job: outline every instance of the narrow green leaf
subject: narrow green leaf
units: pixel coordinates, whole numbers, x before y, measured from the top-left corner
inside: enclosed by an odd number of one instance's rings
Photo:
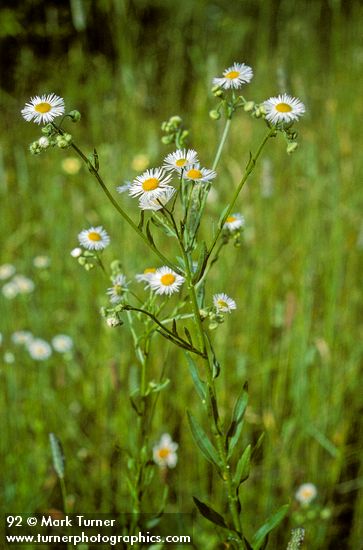
[[[211,404],[212,411],[214,419],[216,425],[218,425],[219,417],[218,409],[216,399],[210,386],[208,386],[209,396]]]
[[[176,321],[177,320],[173,319],[172,327],[172,331],[174,335],[178,336]]]
[[[97,172],[99,169],[99,157],[96,149],[94,147],[93,156],[94,162],[94,166]]]
[[[146,235],[151,245],[155,248],[155,244],[150,230],[150,221],[149,219],[146,225]]]
[[[193,343],[192,338],[189,331],[186,327],[184,327],[184,331],[188,341],[189,341],[190,345],[193,346]]]
[[[252,541],[252,546],[253,550],[259,550],[261,549],[266,537],[273,529],[279,525],[286,515],[288,511],[290,506],[289,504],[286,504],[279,508],[279,509],[255,534]]]
[[[186,356],[190,373],[195,386],[197,392],[201,400],[204,401],[206,400],[206,394],[205,383],[201,380],[199,376],[197,367],[194,361],[191,356],[187,353],[186,352]]]
[[[205,241],[203,241],[201,246],[201,250],[199,255],[197,268],[194,277],[194,282],[200,281],[199,280],[203,273],[205,268],[208,256],[208,250]]]
[[[207,519],[211,522],[217,525],[228,529],[228,527],[223,517],[211,507],[208,505],[204,503],[195,497],[193,497],[194,502],[196,505],[200,513]]]
[[[241,484],[249,477],[250,468],[251,450],[251,445],[248,445],[244,451],[241,457],[238,462],[234,479],[235,483],[237,490]]]
[[[234,436],[235,433],[238,426],[242,420],[247,406],[248,400],[248,386],[247,381],[244,385],[241,393],[237,399],[233,410],[231,423],[227,433],[227,440]]]
[[[264,431],[259,437],[255,446],[253,447],[251,455],[251,459],[253,459],[253,458],[262,445],[263,440],[264,440],[265,435]]]
[[[243,420],[237,427],[235,432],[234,434],[229,441],[228,446],[228,460],[230,460],[240,438],[243,427]]]
[[[142,210],[140,212],[140,220],[138,225],[138,229],[141,231],[143,228],[145,216],[145,212],[146,211]]]
[[[200,449],[205,458],[215,466],[216,466],[219,471],[220,466],[218,454],[215,448],[211,442],[203,429],[193,415],[188,410],[187,413],[190,426],[193,437],[196,443]]]

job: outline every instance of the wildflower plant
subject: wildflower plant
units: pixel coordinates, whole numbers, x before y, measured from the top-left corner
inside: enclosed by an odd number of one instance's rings
[[[218,102],[210,114],[212,120],[225,119],[225,125],[214,159],[211,163],[199,158],[197,151],[188,147],[189,132],[178,115],[162,123],[162,143],[173,147],[157,167],[148,169],[117,189],[122,195],[116,199],[102,178],[97,150],[89,157],[79,147],[64,126],[67,120],[78,122],[82,116],[75,110],[64,114],[64,101],[53,94],[33,98],[22,111],[24,119],[46,124],[42,129],[42,136],[29,147],[33,155],[42,153],[51,147],[70,148],[79,156],[116,211],[151,252],[151,258],[142,273],[130,274],[116,258],[107,269],[102,260],[103,249],[113,241],[102,226],[82,230],[78,236],[79,246],[70,253],[86,270],[99,266],[108,278],[102,312],[109,328],[125,325],[129,328],[137,359],[140,365],[138,385],[131,391],[130,401],[137,417],[133,444],[130,449],[127,477],[136,525],[143,508],[144,495],[153,479],[155,464],[164,469],[176,466],[178,445],[169,434],[163,434],[158,445],[150,436],[158,393],[168,386],[169,381],[162,372],[158,380],[150,379],[149,366],[152,339],[159,335],[184,351],[201,410],[188,410],[188,417],[191,433],[203,457],[211,463],[225,491],[225,504],[206,503],[194,496],[194,502],[202,515],[220,528],[229,547],[247,550],[265,548],[269,532],[281,522],[288,510],[288,505],[283,505],[253,535],[245,524],[240,495],[242,485],[249,476],[254,447],[241,447],[241,436],[248,399],[248,384],[241,380],[239,392],[234,397],[234,408],[227,414],[222,414],[218,389],[218,377],[222,368],[213,340],[213,331],[230,316],[239,305],[227,294],[228,289],[215,289],[212,299],[207,298],[208,277],[227,245],[238,242],[245,223],[243,215],[235,211],[241,191],[270,139],[280,135],[286,140],[288,154],[297,148],[294,124],[305,111],[304,103],[286,94],[258,102],[246,98],[240,91],[254,78],[252,68],[242,63],[235,63],[214,79],[212,92]],[[206,209],[208,194],[214,186],[218,186],[221,175],[217,169],[233,118],[239,110],[262,123],[266,130],[263,139],[255,152],[251,153],[239,180],[221,213],[208,243],[202,238],[201,225],[208,214]],[[174,254],[170,245],[164,250],[157,244],[156,235],[159,231],[175,242]],[[126,192],[135,201],[134,216],[122,205]],[[165,491],[163,507],[168,496]]]

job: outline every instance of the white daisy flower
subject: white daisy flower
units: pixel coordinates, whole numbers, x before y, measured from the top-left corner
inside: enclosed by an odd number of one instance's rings
[[[121,321],[115,316],[111,316],[106,319],[107,326],[108,325],[110,328],[114,328],[120,325],[121,325]]]
[[[34,267],[35,267],[38,269],[45,269],[50,266],[50,259],[48,256],[40,255],[35,257],[34,256],[33,263]]]
[[[156,268],[152,267],[150,267],[145,269],[143,273],[134,275],[137,282],[145,282],[146,284],[145,288],[147,288],[150,286],[150,282],[153,276],[156,272]]]
[[[188,180],[202,182],[207,182],[215,178],[217,174],[214,170],[209,169],[205,168],[201,168],[199,164],[187,168],[183,173],[183,177]]]
[[[161,189],[158,195],[153,197],[145,194],[141,197],[139,201],[139,205],[140,209],[144,210],[148,210],[157,211],[161,209],[168,203],[175,193],[176,189],[170,186]]]
[[[110,301],[113,304],[121,303],[123,295],[127,289],[127,281],[125,275],[120,274],[112,278],[113,286],[107,289],[107,294],[109,295]]]
[[[232,232],[245,226],[245,220],[244,216],[238,213],[236,213],[229,216],[228,216],[224,225],[225,228]]]
[[[295,494],[295,497],[298,502],[304,506],[308,506],[316,497],[318,493],[317,489],[315,485],[311,483],[303,483],[298,489]]]
[[[222,88],[227,89],[233,88],[236,89],[240,88],[244,84],[250,82],[253,77],[253,73],[252,68],[248,66],[243,63],[234,63],[231,67],[227,68],[223,73],[223,78],[217,78],[219,77],[213,79],[213,84]]]
[[[218,313],[220,312],[225,313],[229,313],[237,308],[236,303],[234,300],[224,293],[218,293],[213,296],[213,303]]]
[[[289,123],[295,121],[305,113],[305,106],[300,100],[287,94],[281,94],[276,97],[272,97],[265,101],[263,105],[265,110],[267,120],[275,125],[279,123]]]
[[[32,333],[28,331],[16,331],[12,334],[11,338],[12,342],[16,345],[27,345],[32,341],[33,337]]]
[[[73,347],[73,341],[71,337],[67,335],[61,334],[60,334],[53,337],[51,342],[54,349],[56,351],[59,353],[67,353],[71,351]]]
[[[28,294],[34,291],[35,285],[33,281],[27,277],[23,275],[19,274],[14,276],[11,282],[15,284],[18,290],[18,293],[23,294]]]
[[[110,241],[110,237],[102,226],[92,227],[79,233],[78,238],[80,245],[89,250],[102,250],[109,245]]]
[[[159,466],[165,468],[165,467],[174,468],[177,463],[177,454],[178,444],[174,442],[169,434],[163,434],[158,444],[153,447],[153,458],[155,463]]]
[[[149,283],[152,290],[153,290],[158,294],[165,294],[170,295],[179,291],[181,285],[184,283],[185,279],[167,266],[162,267],[157,269],[153,275],[150,279]]]
[[[12,299],[18,295],[19,291],[19,290],[16,284],[12,281],[11,281],[7,283],[2,287],[2,293],[4,297],[8,299]]]
[[[65,110],[64,104],[64,100],[53,93],[53,94],[32,97],[30,102],[26,104],[21,113],[25,120],[30,121],[35,120],[33,121],[39,124],[47,124],[53,121],[57,117],[63,114]]]
[[[77,258],[81,256],[83,252],[81,248],[77,247],[73,249],[72,250],[70,253],[71,256],[75,258]]]
[[[52,355],[52,351],[51,347],[44,339],[37,338],[30,341],[27,346],[28,351],[31,357],[36,360],[43,361],[47,359]]]
[[[157,168],[155,169],[150,169],[145,171],[142,175],[137,177],[132,183],[129,190],[129,194],[134,197],[139,196],[145,196],[146,194],[150,198],[155,198],[160,196],[162,190],[169,187],[168,184],[170,182],[172,175],[166,175],[163,168]]]
[[[14,266],[11,264],[4,264],[0,266],[0,280],[5,280],[13,276],[16,270],[15,266]]]
[[[194,149],[182,150],[180,149],[170,154],[164,159],[164,166],[165,170],[175,170],[179,172],[184,169],[191,165],[197,164],[199,162],[197,153]]]

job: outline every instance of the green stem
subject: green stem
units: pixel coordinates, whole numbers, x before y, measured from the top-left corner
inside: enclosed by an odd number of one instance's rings
[[[123,308],[127,311],[135,311],[143,314],[151,318],[160,328],[160,333],[165,337],[169,339],[174,343],[179,346],[205,358],[205,352],[201,351],[194,347],[190,345],[187,341],[176,335],[166,327],[151,313],[149,311],[139,308],[132,306],[128,305]]]
[[[242,549],[247,550],[242,533],[242,527],[238,509],[238,500],[234,490],[231,473],[226,450],[224,444],[224,435],[218,420],[212,412],[212,398],[218,411],[216,390],[213,375],[213,357],[211,353],[210,346],[205,332],[202,323],[195,287],[193,283],[193,274],[191,268],[190,259],[178,232],[174,218],[171,216],[178,238],[179,245],[183,258],[185,266],[188,289],[190,293],[192,306],[194,317],[198,332],[199,346],[203,349],[206,368],[207,382],[212,396],[208,393],[209,401],[208,405],[210,414],[209,415],[213,422],[212,432],[216,440],[217,449],[222,465],[222,471],[223,479],[227,487],[228,503],[235,531],[239,534],[240,539],[239,546]]]
[[[225,221],[231,213],[233,209],[237,199],[241,191],[249,176],[254,169],[257,161],[266,143],[270,137],[277,131],[273,128],[268,132],[261,143],[254,156],[251,157],[247,164],[245,172],[239,184],[236,189],[231,201],[227,209],[219,223],[219,227],[215,235],[211,245],[208,251],[207,258],[208,259],[213,251],[216,244],[223,230]]]
[[[218,147],[214,161],[212,167],[213,170],[215,170],[218,164],[229,132],[231,124],[232,118],[228,117],[226,122],[222,136]]]
[[[63,477],[59,477],[61,492],[63,505],[63,509],[66,516],[67,516],[69,512],[68,507],[67,498],[67,494],[65,481]],[[71,546],[70,543],[67,543],[66,546],[67,550],[70,550]]]

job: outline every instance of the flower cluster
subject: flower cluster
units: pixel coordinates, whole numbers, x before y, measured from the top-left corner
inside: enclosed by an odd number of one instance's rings
[[[42,338],[34,336],[30,331],[22,330],[18,330],[13,332],[10,338],[12,343],[16,346],[24,347],[29,354],[31,358],[37,361],[44,361],[50,358],[54,350],[58,353],[68,355],[72,352],[73,346],[73,341],[70,336],[63,334],[59,334],[53,337],[50,343]],[[15,359],[15,355],[11,352],[7,352]],[[13,360],[6,362],[14,362]]]
[[[172,153],[168,154],[163,163],[163,167],[148,169],[131,182],[117,187],[117,191],[120,193],[128,192],[130,196],[139,199],[139,209],[145,210],[157,211],[163,209],[179,190],[183,182],[202,183],[208,183],[217,176],[216,171],[199,166],[200,165],[197,152],[192,149],[179,149]],[[178,187],[171,186],[173,173],[178,177]]]
[[[8,280],[2,287],[1,291],[4,297],[8,299],[12,299],[21,294],[29,294],[34,291],[35,285],[33,281],[29,278],[21,274],[16,274],[16,268],[11,264],[3,264],[0,268],[0,280]]]

